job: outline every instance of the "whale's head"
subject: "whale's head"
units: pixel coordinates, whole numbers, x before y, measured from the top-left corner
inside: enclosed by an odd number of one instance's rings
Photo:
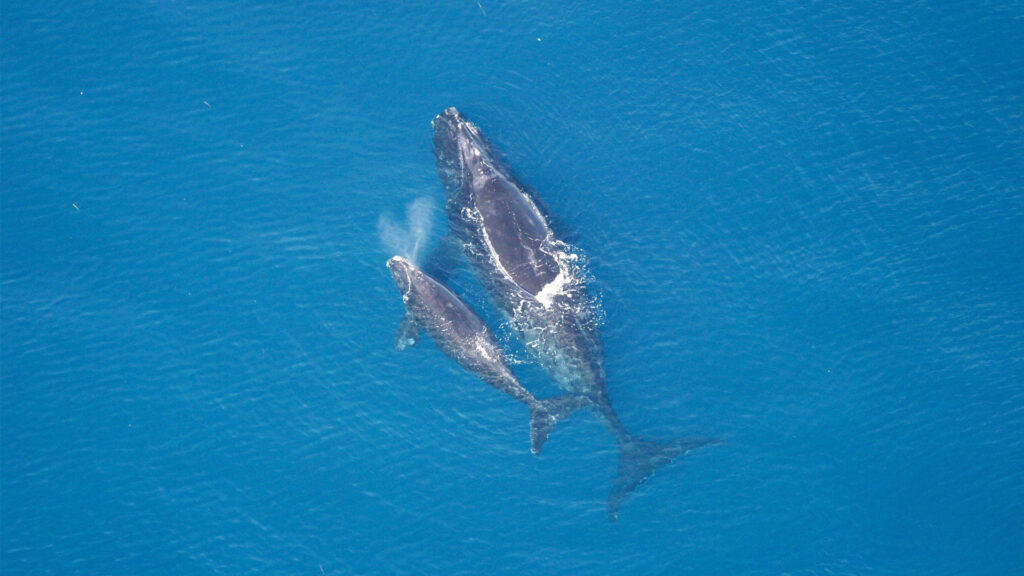
[[[391,273],[396,285],[404,297],[409,294],[412,286],[414,274],[416,270],[415,266],[406,258],[401,256],[393,256],[386,264]]]
[[[459,183],[476,173],[480,173],[484,165],[493,165],[489,146],[478,128],[470,122],[456,108],[451,107],[433,119],[435,154],[442,177]]]

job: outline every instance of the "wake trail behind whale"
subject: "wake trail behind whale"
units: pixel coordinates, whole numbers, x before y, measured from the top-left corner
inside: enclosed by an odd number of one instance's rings
[[[429,242],[436,210],[436,203],[432,198],[424,196],[416,199],[406,206],[406,217],[404,223],[397,222],[390,213],[382,214],[378,222],[378,232],[380,241],[390,254],[403,256],[418,266],[422,266],[422,260]]]

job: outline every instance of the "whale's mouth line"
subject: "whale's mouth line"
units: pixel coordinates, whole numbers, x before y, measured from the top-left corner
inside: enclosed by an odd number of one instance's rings
[[[406,289],[403,293],[403,301],[408,302],[411,297],[413,281],[411,275],[411,270],[407,267],[405,268],[406,284]]]

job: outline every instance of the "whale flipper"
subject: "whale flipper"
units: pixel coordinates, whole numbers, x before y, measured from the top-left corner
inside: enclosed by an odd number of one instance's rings
[[[684,438],[668,442],[648,440],[632,437],[622,444],[617,474],[608,501],[610,521],[616,521],[619,507],[631,493],[650,478],[657,468],[692,450],[709,445],[719,444],[723,440],[708,438]]]
[[[410,346],[415,346],[419,343],[420,329],[412,315],[407,311],[400,325],[396,335],[395,344],[395,349],[401,351]]]
[[[538,401],[532,408],[530,429],[531,449],[532,454],[538,454],[557,422],[567,417],[576,410],[588,404],[587,400],[579,396],[565,395]]]

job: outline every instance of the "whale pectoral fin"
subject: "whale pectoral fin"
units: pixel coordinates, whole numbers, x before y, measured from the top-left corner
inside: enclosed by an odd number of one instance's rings
[[[657,467],[671,462],[678,457],[692,450],[708,445],[721,444],[722,440],[707,438],[684,438],[669,442],[653,441],[633,437],[621,446],[618,473],[608,500],[609,510],[609,520],[613,521],[617,519],[618,509],[629,495],[653,475]]]
[[[395,341],[395,349],[401,351],[410,346],[415,346],[419,341],[420,330],[418,325],[412,315],[406,312],[398,330]]]

